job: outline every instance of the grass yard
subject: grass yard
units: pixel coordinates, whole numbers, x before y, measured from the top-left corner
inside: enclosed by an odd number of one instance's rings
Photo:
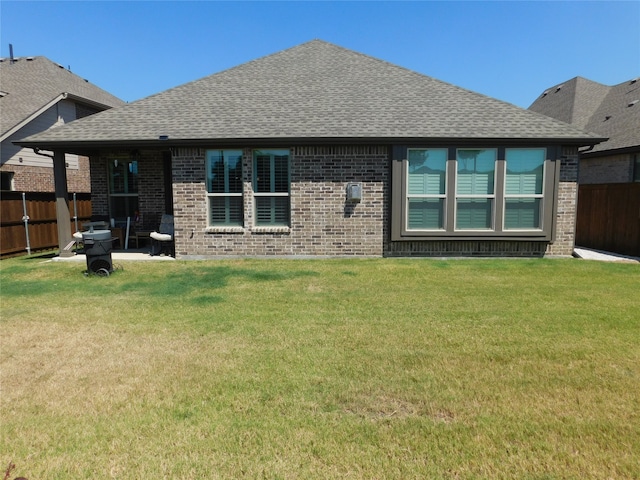
[[[42,258],[18,258],[0,262],[1,321],[0,340],[0,476],[12,461],[13,475],[37,479],[257,479],[369,479],[478,478],[533,479],[640,479],[640,267],[632,264],[612,264],[574,260],[442,260],[410,259],[180,261],[127,263],[110,277],[83,277],[84,263],[43,262]]]

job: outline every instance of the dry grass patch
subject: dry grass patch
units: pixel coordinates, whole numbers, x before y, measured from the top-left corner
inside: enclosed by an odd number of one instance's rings
[[[233,350],[242,348],[241,344],[230,338],[207,339],[206,343],[190,336],[166,335],[151,333],[133,335],[123,330],[105,324],[72,325],[49,322],[31,322],[27,327],[19,322],[3,323],[3,335],[1,360],[2,370],[3,406],[10,407],[26,400],[46,407],[47,411],[58,414],[74,414],[114,413],[120,408],[127,408],[130,401],[155,403],[170,395],[176,385],[195,375],[215,375],[234,367]]]
[[[635,265],[612,265],[575,261],[490,261],[376,260],[172,262],[168,264],[132,263],[108,278],[83,277],[79,265],[16,259],[0,262],[2,309],[0,320],[0,464],[16,463],[16,474],[33,478],[278,478],[637,478],[636,452],[640,450],[640,297],[640,269]]]

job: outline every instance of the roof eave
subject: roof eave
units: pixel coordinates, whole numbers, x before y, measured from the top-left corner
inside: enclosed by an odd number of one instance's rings
[[[584,158],[588,158],[608,156],[618,155],[622,154],[631,153],[636,153],[640,152],[640,145],[635,145],[631,146],[623,147],[611,149],[605,149],[585,152],[580,155]]]
[[[114,148],[137,148],[166,149],[174,147],[208,147],[223,146],[228,147],[251,146],[278,146],[321,145],[350,145],[397,144],[410,146],[427,145],[449,145],[453,144],[462,146],[499,144],[500,145],[547,145],[552,144],[559,145],[588,146],[595,145],[607,140],[607,138],[577,137],[560,138],[556,137],[535,138],[517,137],[512,138],[498,137],[480,137],[476,138],[462,137],[381,137],[279,137],[180,139],[147,139],[68,141],[17,141],[13,143],[24,147],[45,150],[62,150],[68,153],[86,152]]]
[[[114,106],[106,104],[81,96],[70,93],[66,93],[66,98],[86,105],[91,106],[102,111],[114,108]],[[124,101],[119,106],[125,105]]]

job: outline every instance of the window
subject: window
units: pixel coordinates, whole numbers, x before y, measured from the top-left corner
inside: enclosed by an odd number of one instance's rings
[[[7,191],[14,191],[14,172],[0,172],[0,178],[1,182],[0,186],[0,190]]]
[[[633,168],[633,181],[636,182],[640,182],[640,155],[636,153],[633,157],[634,161]]]
[[[517,147],[511,148],[496,146],[473,148],[440,147],[428,148],[410,148],[395,145],[392,150],[391,231],[392,240],[497,239],[541,240],[550,241],[553,235],[554,204],[560,148]]]
[[[492,229],[495,193],[496,149],[458,149],[457,154],[456,197],[456,230],[473,230]]]
[[[410,149],[408,153],[407,206],[407,224],[409,230],[440,230],[444,228],[444,212],[446,189],[446,171],[447,149]]]
[[[206,155],[208,211],[209,226],[243,226],[243,191],[242,168],[242,150],[207,150]]]
[[[289,226],[290,212],[290,201],[289,192],[290,188],[289,167],[289,150],[260,150],[254,152],[254,167],[253,172],[254,178],[255,226]]]
[[[545,149],[506,149],[506,172],[504,218],[504,230],[515,229],[533,230],[541,228],[542,210]]]
[[[138,161],[127,158],[112,158],[108,160],[109,176],[110,210],[110,217],[123,220],[129,217],[135,217],[138,207]]]

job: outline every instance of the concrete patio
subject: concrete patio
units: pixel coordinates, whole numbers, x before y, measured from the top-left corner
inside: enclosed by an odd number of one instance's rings
[[[111,252],[112,259],[114,262],[121,261],[175,261],[174,257],[163,255],[150,255],[150,254],[148,249],[133,249],[129,250],[115,250]],[[69,257],[63,257],[57,256],[51,259],[53,261],[66,261],[86,263],[86,255],[82,253],[78,253]]]

